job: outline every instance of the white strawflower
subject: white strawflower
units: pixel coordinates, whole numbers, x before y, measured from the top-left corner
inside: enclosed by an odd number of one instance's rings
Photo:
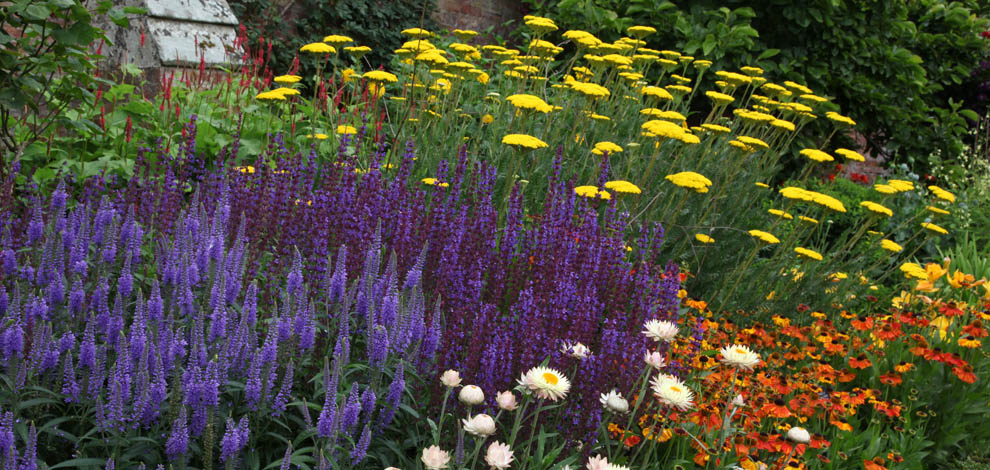
[[[607,468],[607,470],[631,470],[631,468],[627,466],[624,466],[610,463]]]
[[[489,436],[495,432],[496,425],[492,417],[486,414],[479,414],[467,419],[461,420],[465,431],[476,436]]]
[[[429,470],[439,470],[447,467],[447,464],[450,460],[450,456],[449,452],[441,450],[436,444],[432,446],[424,449],[421,458],[421,460]]]
[[[572,344],[568,342],[563,345],[561,352],[570,356],[574,358],[581,359],[586,359],[590,354],[590,349],[582,343],[578,342]]]
[[[671,342],[676,336],[678,332],[678,328],[676,324],[670,321],[658,320],[650,320],[643,325],[645,329],[642,333],[657,342]]]
[[[651,380],[652,390],[654,394],[662,404],[684,411],[693,406],[693,392],[680,380],[673,376],[665,374],[658,374],[658,376]]]
[[[806,443],[810,442],[811,437],[808,431],[804,428],[795,426],[789,429],[786,434],[786,438],[794,442],[799,443]]]
[[[737,394],[737,396],[733,398],[732,405],[735,407],[741,407],[745,406],[745,402],[744,398],[741,394]]]
[[[504,391],[497,394],[496,401],[500,409],[508,411],[514,411],[518,406],[517,401],[515,395],[510,391]]]
[[[459,386],[461,383],[461,378],[458,371],[451,370],[446,370],[442,375],[440,379],[442,384],[447,387],[452,388]]]
[[[600,399],[601,404],[608,410],[617,413],[626,413],[629,409],[629,403],[622,395],[614,389],[606,394],[601,394]]]
[[[527,372],[519,379],[518,383],[530,391],[534,392],[538,398],[556,401],[561,398],[565,397],[570,387],[570,383],[568,379],[555,369],[539,366],[531,369]]]
[[[513,461],[513,451],[511,451],[509,445],[495,441],[489,445],[485,458],[486,463],[493,469],[498,470],[508,469]]]
[[[463,387],[459,393],[458,398],[463,404],[470,405],[478,405],[484,402],[484,394],[481,388],[475,385],[468,385]]]
[[[609,466],[607,459],[599,454],[593,457],[589,457],[588,461],[586,465],[586,470],[608,470]]]
[[[651,367],[657,369],[661,369],[666,366],[666,362],[664,356],[660,353],[656,351],[650,352],[649,351],[644,354],[644,362]]]
[[[746,346],[737,344],[724,347],[719,350],[722,357],[721,362],[729,366],[744,370],[752,370],[760,361],[760,356]]]

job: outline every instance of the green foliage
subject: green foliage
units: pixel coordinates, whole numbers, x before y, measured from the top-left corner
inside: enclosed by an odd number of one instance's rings
[[[834,94],[833,101],[858,122],[872,152],[890,157],[895,162],[905,162],[922,171],[932,164],[925,158],[936,148],[949,160],[960,154],[967,129],[963,102],[979,79],[970,74],[988,54],[988,42],[979,35],[989,25],[979,2],[932,0],[914,2],[849,0],[817,0],[810,2],[733,0],[684,2],[681,6],[668,1],[635,0],[627,2],[607,0],[528,0],[537,12],[553,17],[563,29],[603,30],[602,40],[619,38],[628,26],[639,24],[657,27],[658,33],[648,39],[649,47],[668,48],[714,60],[716,69],[733,70],[745,65],[761,66],[773,80],[794,80],[808,85],[817,92]]]
[[[99,86],[111,83],[94,75],[99,57],[92,47],[97,40],[107,40],[102,30],[93,25],[94,15],[107,15],[110,20],[123,27],[128,24],[127,15],[141,13],[141,8],[115,6],[109,1],[102,1],[91,11],[78,0],[17,0],[6,4],[0,12],[0,22],[4,27],[0,32],[0,136],[0,180],[5,181],[13,163],[23,158],[32,158],[42,152],[48,156],[51,140],[57,136],[75,133],[87,135],[98,130],[98,126],[85,111],[95,98],[93,91]]]

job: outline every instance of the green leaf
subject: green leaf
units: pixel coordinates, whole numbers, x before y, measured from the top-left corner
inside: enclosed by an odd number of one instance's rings
[[[957,112],[965,118],[971,121],[979,121],[980,117],[977,113],[972,110],[968,109],[962,109]]]
[[[106,464],[106,460],[93,458],[76,458],[65,461],[59,463],[49,467],[49,469],[66,468],[77,468],[91,466],[102,466]]]
[[[45,20],[51,15],[51,11],[46,7],[42,5],[32,4],[27,6],[23,12],[23,16],[31,20],[38,21]]]
[[[708,34],[705,39],[702,45],[702,50],[704,55],[708,56],[716,46],[717,42],[714,35]]]
[[[778,55],[781,51],[780,49],[770,48],[763,51],[757,58],[758,61],[770,58]]]

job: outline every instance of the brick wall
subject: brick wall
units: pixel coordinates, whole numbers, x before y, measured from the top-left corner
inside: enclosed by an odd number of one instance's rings
[[[520,0],[437,0],[437,8],[434,14],[434,19],[441,25],[449,29],[470,29],[478,31],[483,31],[490,27],[495,27],[496,32],[505,33],[501,25],[509,20],[521,18],[523,9]]]

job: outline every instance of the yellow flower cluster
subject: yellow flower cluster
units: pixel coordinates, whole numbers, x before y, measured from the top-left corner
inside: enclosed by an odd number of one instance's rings
[[[707,193],[712,183],[708,178],[698,173],[689,171],[685,171],[665,176],[665,179],[680,187],[691,189],[699,193]]]

